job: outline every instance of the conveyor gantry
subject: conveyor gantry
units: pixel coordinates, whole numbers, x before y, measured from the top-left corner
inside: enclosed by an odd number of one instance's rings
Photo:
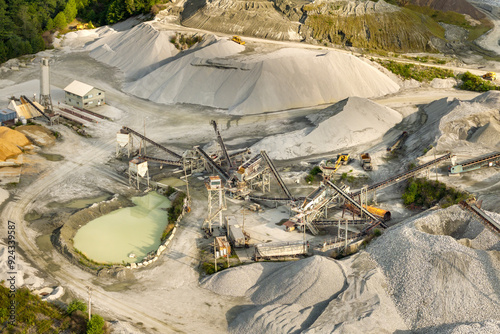
[[[263,149],[261,153],[262,156],[270,168],[273,174],[281,188],[284,192],[288,199],[288,200],[292,200],[294,199],[290,192],[286,186],[278,172],[273,163],[267,154]]]
[[[178,159],[179,159],[183,158],[178,154],[168,149],[164,146],[159,144],[143,135],[125,126],[123,126],[122,129],[126,133],[131,133],[142,139],[159,148],[165,151],[171,155]]]
[[[223,178],[225,182],[229,182],[230,177],[229,176],[226,172],[209,157],[205,151],[198,146],[193,147],[199,152],[201,156],[217,173]]]
[[[210,122],[213,127],[216,134],[219,145],[228,164],[229,168],[232,168],[233,166],[231,160],[224,142],[217,125],[217,123],[215,120],[211,120]]]
[[[430,167],[450,158],[452,153],[449,153],[436,159],[414,168],[409,171],[405,172],[399,174],[381,182],[376,183],[368,187],[367,188],[367,192],[372,191],[379,190],[412,177],[424,170]],[[360,195],[361,191],[362,190],[351,193],[352,198]]]
[[[50,117],[39,108],[29,99],[26,96],[22,95],[21,98],[22,102],[27,102],[38,111],[42,115],[50,121]]]
[[[380,224],[381,226],[385,228],[387,227],[380,218],[376,217],[362,206],[348,194],[341,189],[330,181],[328,180],[325,182],[330,186],[346,200],[353,204],[356,207],[374,222],[375,224],[369,227],[370,228]]]
[[[499,237],[500,237],[500,223],[497,222],[490,217],[482,210],[477,206],[474,203],[470,204],[465,201],[461,201],[463,202],[460,202],[460,206],[465,209],[468,210],[474,214],[484,226],[490,230]]]
[[[486,166],[500,165],[500,152],[496,152],[489,154],[485,155],[462,162],[450,167],[449,170],[450,173],[455,174],[474,170],[479,169]]]
[[[339,220],[315,220],[311,222],[316,226],[319,227],[337,226],[340,221],[340,224],[345,224],[346,221],[349,225],[363,225],[363,226],[371,223],[371,220],[361,219],[349,220],[341,219]]]
[[[157,158],[148,156],[140,156],[140,158],[141,158],[148,161],[155,162],[167,165],[178,166],[183,166],[183,162],[181,160],[177,161],[162,159]]]

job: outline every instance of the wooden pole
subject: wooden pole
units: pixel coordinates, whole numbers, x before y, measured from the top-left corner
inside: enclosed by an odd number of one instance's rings
[[[216,248],[216,240],[214,237],[214,258],[215,268],[215,272],[217,272],[217,263]]]

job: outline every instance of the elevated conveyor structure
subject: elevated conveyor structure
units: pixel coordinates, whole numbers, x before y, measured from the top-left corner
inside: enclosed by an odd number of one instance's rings
[[[42,115],[48,120],[50,121],[51,120],[50,117],[39,108],[29,99],[26,96],[22,95],[21,97],[21,101],[24,103],[28,103],[34,108]]]
[[[327,180],[326,183],[331,187],[345,199],[355,206],[361,212],[362,212],[374,222],[377,222],[376,225],[380,225],[385,228],[387,227],[383,221],[379,218],[375,216],[367,210],[350,196],[350,195],[346,193],[340,188],[331,182],[331,181]]]
[[[494,153],[471,159],[457,164],[453,166],[450,166],[449,171],[452,174],[457,174],[470,171],[476,170],[485,167],[500,166],[500,152],[494,152]]]
[[[500,223],[495,221],[495,220],[490,217],[482,210],[475,204],[473,203],[470,204],[465,201],[463,201],[459,203],[461,207],[469,211],[487,228],[495,234],[500,238]]]
[[[143,160],[160,163],[162,164],[176,166],[183,166],[183,162],[181,161],[176,161],[163,159],[147,156],[140,156]]]
[[[165,151],[174,157],[178,159],[179,159],[183,158],[178,154],[168,149],[164,146],[159,144],[154,141],[135,131],[123,125],[122,130],[125,133],[129,133],[133,134],[138,137],[161,149]]]
[[[371,220],[362,219],[348,220],[344,219],[332,220],[320,219],[322,220],[314,220],[312,223],[317,227],[322,227],[337,226],[339,223],[344,225],[347,220],[348,225],[361,226],[363,226],[371,223]]]
[[[211,159],[205,151],[198,146],[193,147],[198,151],[203,159],[223,178],[225,182],[229,182],[230,177],[229,176],[224,170]]]
[[[229,168],[233,168],[233,164],[232,163],[229,155],[228,154],[227,149],[224,142],[217,125],[217,123],[215,120],[211,120],[210,123],[213,127],[217,137],[217,140],[225,158],[228,164]]]
[[[379,190],[412,177],[416,175],[424,170],[432,167],[433,166],[438,164],[443,161],[451,158],[451,153],[442,156],[436,159],[414,168],[409,171],[398,174],[388,179],[381,182],[376,183],[368,187],[367,188],[367,192]],[[351,194],[352,198],[360,195],[362,191],[357,191]]]
[[[273,163],[265,151],[261,151],[261,155],[264,159],[270,168],[279,185],[284,192],[288,199],[288,200],[292,200],[294,199],[290,192],[286,186],[278,172]]]

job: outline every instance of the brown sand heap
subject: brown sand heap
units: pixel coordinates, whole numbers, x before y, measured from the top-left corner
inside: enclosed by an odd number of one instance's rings
[[[20,148],[30,144],[30,141],[26,137],[26,136],[19,132],[6,127],[0,127],[0,160],[4,161],[9,158],[14,157],[22,153]]]

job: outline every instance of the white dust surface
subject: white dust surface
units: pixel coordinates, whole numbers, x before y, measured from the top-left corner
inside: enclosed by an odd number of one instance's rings
[[[265,138],[252,147],[252,151],[266,150],[271,158],[278,160],[284,160],[316,154],[329,152],[344,148],[375,141],[379,139],[396,124],[402,121],[402,115],[394,110],[364,98],[356,97],[351,97],[336,104],[320,112],[315,116],[310,118],[317,127],[304,129]]]

